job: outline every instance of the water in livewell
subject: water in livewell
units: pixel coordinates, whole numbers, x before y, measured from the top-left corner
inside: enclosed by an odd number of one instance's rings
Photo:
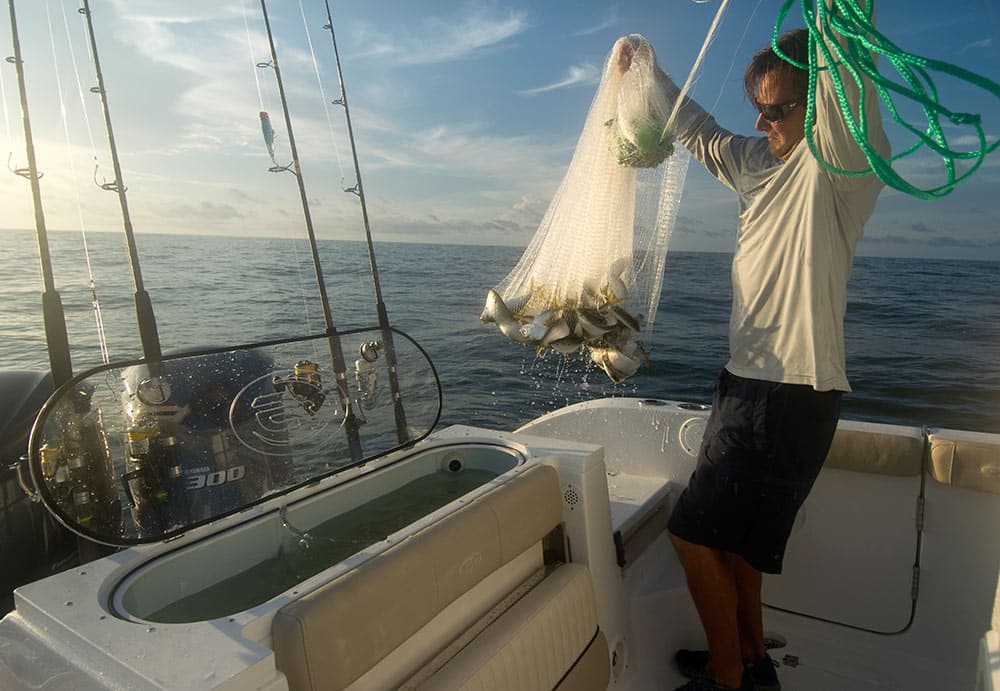
[[[332,518],[308,530],[309,540],[296,542],[297,538],[286,541],[291,547],[248,569],[207,588],[192,594],[142,618],[161,623],[180,623],[212,619],[229,615],[260,604],[372,544],[384,540],[387,536],[496,477],[498,473],[480,469],[465,469],[459,472],[439,471],[421,477],[397,489]]]

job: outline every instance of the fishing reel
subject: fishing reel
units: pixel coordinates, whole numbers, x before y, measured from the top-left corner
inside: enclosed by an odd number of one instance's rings
[[[178,422],[185,416],[187,407],[180,407],[173,402],[171,384],[167,377],[162,374],[140,378],[133,386],[127,386],[126,411],[128,422],[125,435],[125,471],[121,476],[122,488],[132,512],[133,520],[140,535],[158,534],[188,522],[190,518],[190,507],[185,486],[184,471],[176,433]]]
[[[272,379],[275,392],[279,393],[288,392],[302,407],[309,416],[315,415],[322,405],[325,399],[325,395],[322,388],[322,378],[317,364],[308,360],[301,360],[295,364],[292,373],[285,377],[276,376]]]
[[[116,530],[120,524],[121,510],[114,484],[114,471],[101,409],[92,407],[94,386],[82,383],[67,399],[69,404],[58,411],[59,436],[54,443],[46,443],[40,448],[41,474],[49,490],[59,504],[79,525],[97,532],[105,532],[109,529]]]
[[[135,523],[140,534],[163,532],[172,527],[187,522],[190,512],[188,504],[182,466],[177,447],[177,437],[167,429],[166,421],[158,420],[152,416],[144,416],[135,421],[126,431],[126,446],[127,452],[126,471],[121,478],[124,491],[132,510]]]
[[[361,357],[355,361],[355,376],[357,387],[359,392],[358,405],[365,409],[372,409],[378,404],[377,370],[374,364],[379,356],[379,352],[384,349],[383,343],[376,341],[362,343],[359,349]]]

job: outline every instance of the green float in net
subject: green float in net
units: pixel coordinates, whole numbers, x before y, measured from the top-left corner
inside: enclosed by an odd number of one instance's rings
[[[943,197],[968,178],[981,166],[985,157],[1000,145],[1000,141],[988,143],[979,114],[952,111],[941,103],[931,73],[936,72],[954,77],[1000,98],[1000,84],[955,65],[906,53],[875,28],[872,9],[857,0],[832,0],[816,3],[818,7],[813,11],[813,0],[800,0],[803,17],[810,33],[809,65],[799,63],[782,53],[777,45],[783,23],[795,0],[785,0],[776,21],[772,45],[777,54],[790,63],[809,72],[805,138],[815,158],[831,172],[846,176],[877,175],[886,185],[925,200]],[[823,159],[814,140],[816,82],[819,70],[819,54],[827,65],[836,65],[841,69],[829,70],[829,76],[838,98],[846,125],[866,157],[869,167],[864,170],[844,170]],[[893,120],[916,137],[915,144],[889,159],[882,158],[870,143],[867,124],[850,110],[844,83],[845,75],[854,80],[861,95],[858,112],[864,114],[865,98],[862,79],[869,79]],[[946,172],[947,182],[930,188],[920,188],[903,178],[891,164],[915,153],[925,147],[941,157]],[[972,132],[978,144],[970,150],[958,150],[950,144],[943,125],[944,121],[962,127],[962,135]],[[899,98],[916,102],[926,118],[926,128],[919,128],[904,120],[896,103]],[[895,69],[902,81],[894,81],[883,76],[875,65],[878,55]],[[955,163],[966,161],[969,166],[959,174]],[[823,35],[835,40],[823,41]]]

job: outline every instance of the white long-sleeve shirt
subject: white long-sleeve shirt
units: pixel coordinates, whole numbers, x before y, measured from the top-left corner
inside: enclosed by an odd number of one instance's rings
[[[772,155],[766,137],[744,137],[724,129],[696,103],[687,99],[678,118],[678,140],[716,177],[739,194],[739,217],[732,271],[733,295],[729,332],[730,358],[725,368],[737,376],[777,382],[811,385],[814,389],[851,391],[846,374],[843,322],[846,309],[846,290],[856,245],[884,184],[876,176],[846,177],[827,171],[814,157],[803,139],[784,162]],[[845,170],[863,170],[869,164],[845,126],[828,71],[823,70],[817,82],[814,139],[825,161]],[[866,82],[865,107],[870,142],[883,158],[889,155],[889,144],[882,129],[877,96]],[[853,113],[858,110],[858,92],[850,75],[843,75]],[[677,86],[667,80],[666,89],[676,96]]]

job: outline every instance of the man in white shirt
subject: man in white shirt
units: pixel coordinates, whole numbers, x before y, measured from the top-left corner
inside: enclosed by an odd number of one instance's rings
[[[853,254],[883,184],[873,175],[854,177],[836,175],[821,165],[804,141],[807,104],[807,72],[785,61],[769,46],[756,54],[745,72],[744,89],[759,112],[755,126],[765,137],[744,137],[725,130],[693,101],[686,100],[678,119],[677,139],[716,177],[739,194],[739,221],[732,270],[733,300],[730,324],[730,358],[717,382],[713,406],[696,469],[673,511],[668,528],[708,639],[709,651],[678,651],[675,659],[682,673],[692,679],[683,691],[780,689],[776,671],[764,648],[761,597],[762,572],[780,573],[785,546],[796,516],[824,462],[838,421],[841,392],[850,390],[845,371],[843,320]],[[828,70],[819,73],[815,94],[814,140],[818,154],[830,164],[846,170],[864,170],[869,164],[845,124]],[[881,127],[876,95],[866,83],[864,104],[870,144],[885,158],[890,148]],[[808,32],[804,29],[787,33],[779,39],[780,51],[800,64],[808,64]],[[849,104],[856,115],[860,93],[842,67]],[[623,45],[618,62],[624,70],[631,63],[631,47]],[[671,96],[679,94],[676,85],[661,71],[662,84]]]

